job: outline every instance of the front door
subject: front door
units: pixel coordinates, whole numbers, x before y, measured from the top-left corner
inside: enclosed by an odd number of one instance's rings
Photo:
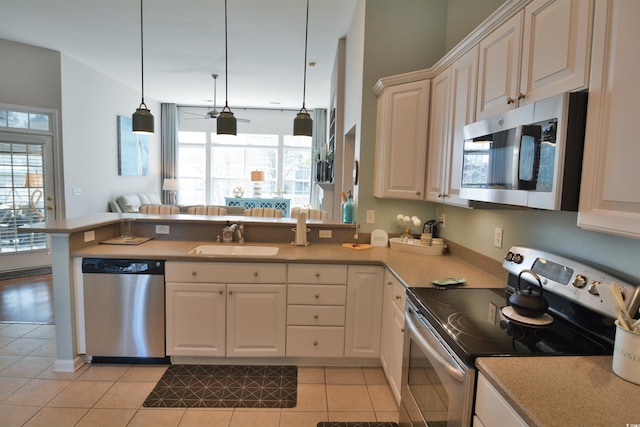
[[[18,231],[20,226],[43,222],[48,219],[55,219],[55,212],[53,187],[53,137],[48,132],[28,127],[11,129],[8,118],[11,112],[5,111],[5,122],[0,118],[0,128],[0,255],[1,265],[0,274],[8,271],[29,269],[51,265],[51,260],[48,235],[43,233],[22,233]],[[37,114],[23,113],[29,121],[37,119]]]

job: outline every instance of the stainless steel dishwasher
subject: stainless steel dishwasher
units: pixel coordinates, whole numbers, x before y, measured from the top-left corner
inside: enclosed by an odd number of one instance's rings
[[[165,358],[165,302],[164,261],[84,258],[82,263],[84,298],[86,349],[87,356],[95,357],[138,358]]]

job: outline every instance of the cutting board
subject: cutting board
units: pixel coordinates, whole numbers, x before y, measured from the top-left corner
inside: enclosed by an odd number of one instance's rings
[[[354,250],[363,250],[372,248],[372,245],[368,244],[348,243],[344,243],[343,242],[342,247]]]

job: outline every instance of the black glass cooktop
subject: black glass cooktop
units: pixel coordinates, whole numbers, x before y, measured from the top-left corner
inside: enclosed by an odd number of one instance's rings
[[[458,355],[462,359],[472,365],[474,357],[500,355],[591,355],[612,354],[612,342],[594,337],[562,318],[554,316],[550,324],[544,325],[528,325],[512,321],[501,314],[501,308],[507,305],[506,289],[480,289],[458,288],[439,289],[431,288],[408,288],[408,301],[413,303],[420,315],[432,325]]]

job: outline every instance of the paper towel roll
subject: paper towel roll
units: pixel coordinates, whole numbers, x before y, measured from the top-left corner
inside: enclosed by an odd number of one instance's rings
[[[295,241],[296,245],[306,245],[306,224],[307,210],[301,210],[298,215],[297,220],[296,235],[296,239]]]

